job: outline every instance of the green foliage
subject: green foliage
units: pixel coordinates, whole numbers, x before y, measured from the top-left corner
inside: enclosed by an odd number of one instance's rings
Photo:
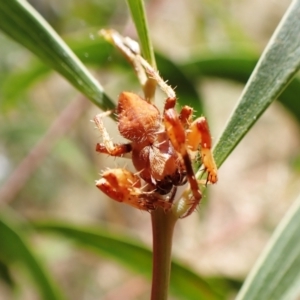
[[[300,24],[299,20],[300,6],[300,1],[294,1],[285,15],[257,64],[250,77],[238,104],[234,111],[230,120],[226,127],[220,140],[217,144],[215,150],[215,155],[216,163],[220,166],[242,138],[249,130],[265,110],[282,92],[300,68],[300,41],[299,36]]]
[[[151,44],[151,40],[149,36],[149,31],[146,16],[144,4],[144,0],[127,0],[128,5],[131,12],[131,15],[135,24],[135,27],[138,33],[140,45],[144,58],[154,67],[156,66],[154,54],[152,45]]]
[[[42,59],[43,62],[61,74],[73,85],[84,94],[99,107],[113,108],[114,104],[105,94],[101,86],[89,72],[81,62],[59,36],[39,14],[25,1],[20,1],[14,0],[9,2],[3,1],[0,2],[0,26],[3,31],[11,37],[26,47]]]
[[[298,198],[277,228],[272,237],[267,248],[265,249],[253,270],[249,275],[238,296],[237,299],[297,299],[300,291],[300,276],[299,272],[300,256],[300,250],[299,239],[300,235],[299,230],[300,206],[300,198]]]
[[[113,259],[133,271],[144,276],[150,280],[151,278],[152,252],[148,249],[125,236],[111,233],[98,227],[90,228],[84,228],[68,224],[51,222],[52,221],[44,222],[34,223],[36,230],[43,232],[55,233],[73,241],[82,248],[93,251],[97,254]],[[172,273],[170,287],[172,292],[180,298],[197,299],[222,299],[222,293],[226,292],[233,283],[229,280],[219,279],[202,278],[191,270],[173,261],[172,266]],[[122,253],[120,256],[120,249]]]
[[[40,295],[41,299],[57,300],[61,299],[65,299],[57,286],[53,283],[54,281],[34,252],[26,238],[24,228],[21,230],[21,222],[18,222],[11,214],[4,215],[2,212],[0,224],[0,240],[1,238],[0,257],[7,267],[8,266],[18,263],[24,267],[30,274],[35,283]]]
[[[186,62],[173,62],[167,55],[156,54],[157,65],[162,75],[176,90],[181,105],[187,104],[193,106],[199,115],[203,110],[203,99],[197,91],[197,79],[209,76],[232,80],[244,83],[249,80],[215,148],[215,157],[219,167],[223,163],[271,103],[278,98],[282,105],[300,122],[299,96],[300,92],[300,82],[297,77],[293,79],[300,66],[300,24],[299,20],[300,8],[300,0],[294,0],[283,18],[261,57],[243,52],[236,55],[236,51],[205,55],[200,54]],[[1,107],[9,108],[8,113],[22,108],[17,100],[22,99],[22,106],[26,107],[26,97],[33,88],[49,76],[51,70],[55,70],[80,92],[103,110],[113,108],[114,104],[84,64],[107,72],[115,66],[116,73],[126,74],[128,67],[122,58],[114,53],[113,48],[99,38],[87,39],[81,34],[67,38],[69,46],[26,1],[16,0],[5,1],[0,0],[0,27],[3,32],[36,55],[40,60],[30,57],[25,69],[20,69],[15,72],[3,71],[1,75]],[[67,240],[75,242],[72,248],[90,250],[102,257],[107,257],[123,265],[131,271],[151,279],[151,252],[144,246],[125,236],[112,234],[104,226],[86,227],[74,226],[67,222],[62,223],[55,220],[47,222],[34,222],[34,229],[30,228],[28,220],[19,221],[5,210],[0,214],[0,276],[12,289],[16,288],[14,277],[10,276],[16,262],[27,270],[36,286],[41,299],[64,299],[58,285],[46,269],[42,261],[33,250],[34,243],[29,239],[37,233],[47,239],[47,232],[58,234]],[[300,262],[299,230],[300,226],[299,203],[298,199],[275,232],[268,246],[247,279],[238,295],[238,299],[296,299],[299,294],[300,278],[298,270]],[[237,291],[239,284],[224,276],[216,279],[200,275],[182,263],[172,262],[171,292],[179,299],[225,299]],[[65,174],[75,182],[77,177],[87,182],[91,177],[90,173],[85,174],[83,165],[87,164],[86,157],[92,158],[90,151],[83,148],[87,134],[83,133],[80,139],[62,143],[59,151],[55,150],[52,159],[60,162]],[[143,1],[127,1],[135,24],[144,56],[155,66],[155,61],[147,24]],[[23,133],[21,140],[11,126],[2,126],[1,131],[10,143],[20,143],[19,148],[23,149],[28,139]],[[40,118],[32,118],[31,129],[40,128]],[[86,155],[80,160],[79,153],[75,147],[82,150]],[[114,10],[106,6],[102,11],[109,11],[112,17]],[[87,168],[87,172],[95,171],[92,164]],[[70,167],[74,159],[79,164],[74,167]],[[55,189],[51,182],[47,183],[48,188]],[[109,55],[113,55],[113,60],[106,60]],[[97,25],[95,17],[90,24]],[[197,260],[197,253],[187,253],[194,256]],[[99,5],[91,4],[94,9]],[[82,127],[75,127],[79,132]],[[20,123],[20,129],[25,127]]]

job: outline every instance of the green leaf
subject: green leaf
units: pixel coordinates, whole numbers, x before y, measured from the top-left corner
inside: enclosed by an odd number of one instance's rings
[[[244,83],[248,80],[258,60],[258,56],[253,56],[246,53],[236,55],[235,53],[231,54],[224,53],[226,54],[218,53],[220,54],[207,54],[202,56],[198,58],[194,58],[181,66],[182,70],[186,72],[189,76],[193,77],[206,76],[216,77],[230,79],[240,82]]]
[[[217,165],[220,166],[237,145],[242,138],[250,129],[269,105],[276,99],[285,88],[299,69],[300,63],[300,24],[299,20],[300,10],[300,0],[294,0],[279,25],[261,57],[246,86],[237,106],[234,110],[232,115],[222,135],[215,148],[214,152]]]
[[[2,213],[0,216],[0,256],[9,266],[9,263],[16,262],[21,263],[27,270],[34,280],[39,291],[40,297],[42,299],[48,300],[64,299],[61,293],[48,273],[31,248],[28,242],[23,234],[22,230],[24,230],[24,225],[15,223],[10,214],[9,218]],[[23,227],[21,231],[21,226]]]
[[[256,300],[267,299],[278,300],[282,299],[286,300],[293,299],[298,299],[300,292],[300,274],[299,270],[300,262],[300,196],[285,216],[275,231],[269,243],[248,276],[236,300]]]
[[[7,262],[3,262],[0,258],[0,281],[4,282],[9,287],[12,289],[15,287],[15,282],[9,269]]]
[[[48,221],[34,223],[35,228],[39,231],[44,232],[52,232],[63,236],[72,240],[77,244],[84,248],[91,250],[98,254],[106,256],[115,260],[133,271],[138,273],[151,280],[152,258],[152,252],[148,249],[126,237],[110,233],[108,230],[102,230],[100,227],[92,228],[75,227],[65,223],[60,223]],[[171,291],[177,298],[194,300],[207,299],[222,299],[221,293],[223,296],[234,283],[231,281],[224,279],[205,280],[189,269],[173,261],[172,266],[172,272],[170,285]]]
[[[220,78],[233,80],[242,83],[246,83],[250,76],[259,58],[250,56],[245,54],[236,56],[232,55],[225,55],[219,54],[217,55],[212,55],[193,60],[181,66],[181,68],[188,76],[192,78],[204,76],[216,77]],[[300,124],[300,104],[299,100],[300,90],[300,81],[296,76],[279,96],[279,101],[296,119]]]
[[[9,36],[27,48],[35,54],[46,64],[61,74],[75,87],[102,109],[114,108],[114,104],[105,94],[102,87],[91,74],[65,43],[51,27],[30,5],[26,0],[11,0],[9,1],[0,1],[0,28]]]
[[[202,102],[192,81],[184,73],[179,66],[161,54],[156,54],[158,66],[161,74],[163,78],[167,79],[170,85],[176,88],[176,92],[178,97],[178,101],[180,105],[191,105],[199,115],[204,112]],[[125,70],[133,73],[130,66],[123,57],[116,55],[113,60],[108,63],[107,59],[115,49],[110,44],[101,40],[85,40],[82,38],[79,42],[71,41],[69,42],[74,52],[81,60],[87,64],[99,66],[109,65],[109,67],[117,66]],[[0,83],[4,99],[2,105],[7,105],[14,102],[19,97],[35,82],[48,73],[50,69],[43,65],[38,61],[32,60],[26,69],[6,76],[5,80]]]
[[[155,58],[154,54],[153,49],[149,35],[149,31],[147,21],[145,9],[143,0],[127,0],[127,1],[131,14],[133,20],[139,37],[139,40],[142,51],[143,56],[154,68],[156,67]]]

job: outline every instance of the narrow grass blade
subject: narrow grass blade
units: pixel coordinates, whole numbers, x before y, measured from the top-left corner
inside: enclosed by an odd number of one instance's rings
[[[156,54],[158,64],[161,75],[167,80],[172,87],[176,88],[176,92],[178,97],[178,101],[181,106],[186,105],[191,105],[200,116],[203,112],[203,107],[201,99],[191,79],[184,74],[179,66],[161,54]],[[0,84],[0,90],[3,96],[2,104],[0,105],[6,107],[13,106],[17,98],[21,97],[26,90],[32,86],[32,84],[39,80],[45,75],[50,72],[50,68],[44,65],[40,62],[36,60],[32,60],[26,69],[9,75]],[[83,38],[78,42],[70,41],[70,44],[74,52],[80,59],[80,60],[89,65],[96,66],[100,65],[103,67],[107,65],[107,58],[114,50],[112,46],[106,42],[100,39],[90,40],[86,40]],[[128,63],[120,56],[116,55],[113,60],[108,63],[110,67],[116,66],[120,67],[129,72],[131,71]]]
[[[246,53],[237,55],[235,54],[221,53],[218,54],[209,54],[203,55],[198,58],[193,58],[189,61],[181,65],[182,70],[192,77],[200,77],[205,76],[222,78],[227,79],[232,79],[232,80],[244,83],[248,80],[258,61],[258,56],[251,56]]]
[[[101,228],[90,228],[76,227],[66,223],[46,222],[36,222],[34,225],[37,230],[43,233],[49,232],[61,235],[72,240],[81,247],[91,250],[98,254],[106,256],[120,263],[133,271],[145,276],[146,278],[151,279],[152,258],[152,254],[150,250],[134,242],[123,236],[117,235],[110,233],[106,230],[101,230]],[[170,286],[171,292],[179,299],[201,300],[202,299],[223,299],[221,295],[225,295],[234,283],[226,279],[216,279],[211,281],[202,278],[192,271],[174,262],[172,264],[172,272]]]
[[[277,28],[267,47],[261,57],[247,84],[241,97],[222,135],[215,148],[215,157],[217,165],[220,166],[237,145],[242,138],[250,129],[269,105],[276,99],[285,88],[299,69],[300,65],[300,23],[299,19],[300,11],[300,0],[294,0]]]
[[[258,60],[258,57],[249,57],[249,55],[241,55],[237,56],[225,54],[225,55],[220,54],[218,55],[211,55],[197,59],[195,59],[181,66],[181,69],[191,78],[197,78],[205,76],[232,80],[243,83],[246,83],[250,76]],[[295,77],[286,88],[279,96],[279,101],[296,119],[300,124],[300,103],[299,99],[300,91],[300,81],[298,77]]]
[[[11,263],[18,263],[23,265],[26,269],[33,279],[35,283],[40,295],[40,299],[49,300],[60,300],[64,299],[61,293],[42,264],[36,256],[23,235],[23,233],[20,229],[18,224],[14,224],[11,217],[9,218],[1,214],[0,217],[0,254],[1,258],[5,260],[8,265]]]
[[[115,107],[113,103],[105,94],[102,87],[74,54],[66,44],[42,17],[30,5],[26,0],[10,0],[8,1],[0,1],[0,28],[9,36],[27,48],[35,54],[45,63],[65,77],[70,83],[85,95],[92,101],[101,108],[106,109]]]
[[[6,284],[6,286],[13,290],[16,286],[15,281],[13,278],[12,274],[11,274],[12,272],[10,271],[8,262],[3,262],[5,261],[0,260],[0,280],[1,282]]]
[[[273,235],[268,245],[262,254],[251,272],[237,297],[237,300],[259,300],[263,299],[282,300],[286,300],[299,299],[300,293],[300,206],[300,197],[299,197],[279,225]]]
[[[155,58],[153,50],[153,47],[151,43],[147,21],[145,9],[143,0],[127,0],[128,6],[130,10],[132,18],[134,22],[139,38],[140,45],[142,50],[142,53],[144,57],[154,68],[156,67]]]

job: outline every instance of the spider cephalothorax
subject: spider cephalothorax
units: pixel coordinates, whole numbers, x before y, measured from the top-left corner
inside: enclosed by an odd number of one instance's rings
[[[204,116],[192,121],[193,109],[185,105],[178,115],[175,109],[176,97],[174,90],[164,82],[156,71],[138,54],[131,53],[136,64],[143,68],[149,77],[155,80],[167,96],[162,114],[155,105],[148,102],[136,94],[129,92],[122,92],[119,97],[116,113],[118,118],[118,128],[121,135],[130,142],[123,144],[113,144],[102,122],[102,118],[112,112],[101,113],[94,118],[95,123],[102,135],[103,143],[98,143],[95,151],[113,156],[121,156],[126,153],[130,153],[133,164],[137,172],[133,174],[125,169],[110,169],[104,172],[101,179],[96,182],[96,186],[114,200],[126,203],[143,210],[153,210],[158,207],[162,207],[166,210],[170,209],[178,186],[190,182],[191,194],[189,201],[189,207],[184,216],[189,215],[198,205],[202,197],[201,191],[192,167],[193,153],[200,150],[201,161],[208,174],[206,183],[215,183],[217,179],[217,169],[211,151],[211,139],[207,122]]]

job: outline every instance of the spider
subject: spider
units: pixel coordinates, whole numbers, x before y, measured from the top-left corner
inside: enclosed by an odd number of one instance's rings
[[[191,194],[189,198],[189,207],[182,217],[189,216],[196,208],[202,199],[202,194],[192,166],[192,162],[196,152],[200,150],[201,161],[207,174],[206,183],[217,183],[217,168],[211,150],[211,138],[207,121],[204,116],[192,121],[193,109],[188,106],[184,106],[179,114],[175,111],[176,101],[176,95],[173,89],[166,84],[154,68],[129,46],[122,43],[126,51],[125,55],[134,65],[144,69],[148,77],[155,81],[167,96],[162,114],[155,105],[130,92],[122,92],[119,97],[117,106],[115,110],[118,120],[118,129],[121,135],[130,142],[119,144],[113,143],[102,121],[103,117],[109,115],[112,111],[105,112],[94,117],[94,121],[102,136],[103,142],[96,145],[96,152],[105,153],[111,156],[122,156],[127,153],[131,153],[132,162],[137,172],[134,174],[123,168],[109,169],[102,173],[102,178],[96,182],[96,186],[109,197],[117,201],[126,203],[142,210],[151,211],[161,206],[165,211],[171,209],[175,196],[178,187],[189,183],[191,190]],[[116,37],[110,31],[109,39]]]

